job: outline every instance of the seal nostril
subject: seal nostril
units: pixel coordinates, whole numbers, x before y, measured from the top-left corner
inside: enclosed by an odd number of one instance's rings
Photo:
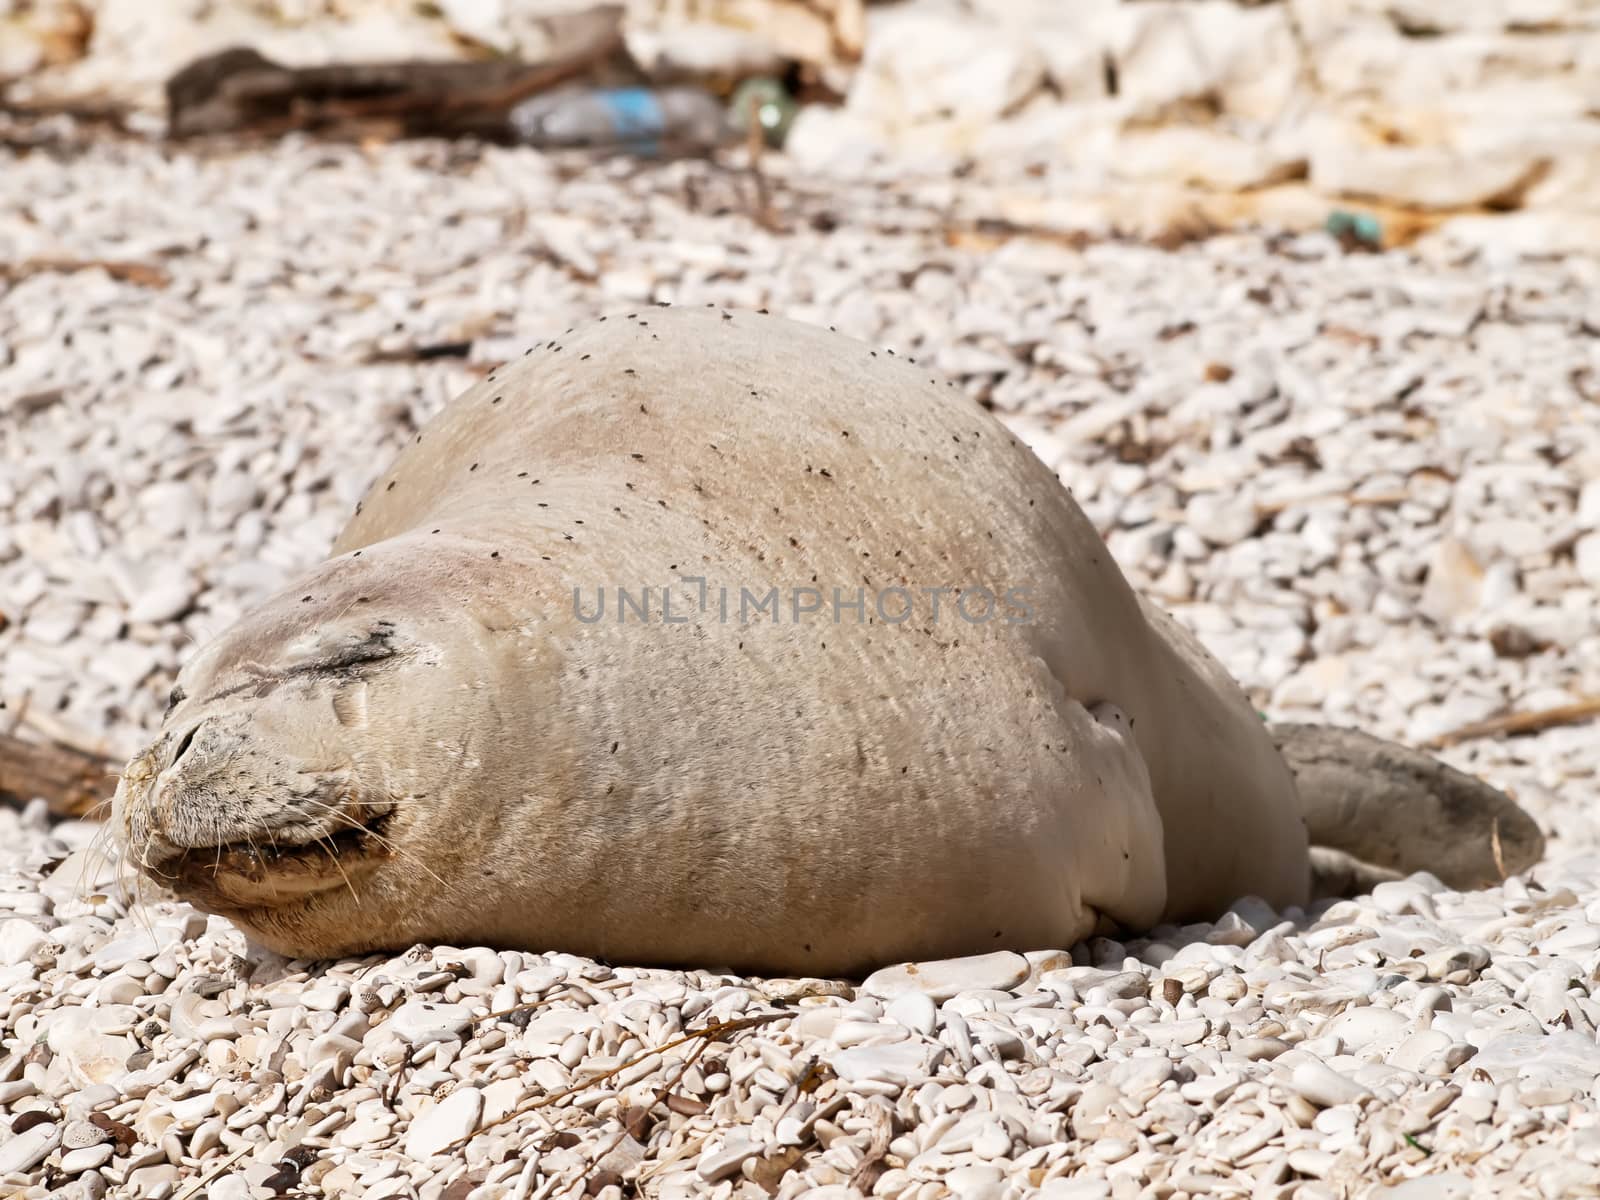
[[[176,764],[190,748],[198,728],[198,724],[189,730],[180,742],[171,760],[172,765]]]

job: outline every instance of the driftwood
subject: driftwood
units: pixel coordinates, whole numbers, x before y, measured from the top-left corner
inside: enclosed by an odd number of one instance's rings
[[[1600,718],[1600,696],[1587,696],[1574,703],[1540,710],[1510,712],[1459,727],[1437,736],[1428,743],[1428,748],[1445,748],[1465,741],[1505,734],[1510,735],[1534,734],[1549,729]]]
[[[96,815],[100,805],[111,797],[115,787],[117,764],[103,756],[58,742],[37,742],[0,732],[0,802],[20,806],[43,797],[53,817],[78,818]]]
[[[126,260],[100,259],[35,258],[13,263],[0,262],[0,281],[11,283],[39,274],[65,274],[91,270],[102,270],[113,279],[142,287],[165,288],[170,282],[170,274],[157,264]]]
[[[512,107],[528,97],[580,76],[617,78],[629,72],[621,29],[621,6],[604,6],[545,18],[550,41],[561,49],[547,61],[535,63],[506,59],[469,62],[415,61],[333,64],[300,68],[285,67],[248,48],[233,48],[202,57],[175,73],[166,83],[169,135],[176,138],[223,133],[281,134],[299,129],[332,136],[467,137],[501,140],[509,135],[507,117]]]

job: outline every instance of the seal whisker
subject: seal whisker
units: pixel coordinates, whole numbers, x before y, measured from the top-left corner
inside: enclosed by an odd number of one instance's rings
[[[212,822],[214,833],[215,855],[212,873],[215,878],[220,872],[222,851],[225,844],[224,840],[220,814],[215,814]]]
[[[442,888],[447,888],[445,881],[415,854],[390,842],[389,848],[401,860],[409,863],[427,875]]]
[[[328,842],[327,847],[330,860],[343,879],[346,887],[358,908],[362,903],[361,899],[340,862],[338,855],[332,844]]]
[[[385,849],[415,866],[441,886],[445,887],[445,881],[415,855],[387,836],[358,821],[347,813],[324,801],[317,800],[314,796],[301,797],[303,803],[314,804],[336,818],[343,821],[352,829],[358,831],[371,838]]]

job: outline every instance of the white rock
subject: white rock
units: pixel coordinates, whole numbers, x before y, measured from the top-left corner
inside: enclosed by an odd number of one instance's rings
[[[312,1011],[331,1012],[339,1010],[348,999],[350,992],[349,985],[341,982],[328,981],[305,988],[300,994],[299,1001]]]
[[[137,1018],[137,1010],[128,1005],[93,1009],[69,1009],[56,1014],[49,1027],[46,1042],[79,1087],[113,1082],[125,1071],[128,1058],[137,1048],[125,1032]]]
[[[1354,1054],[1369,1048],[1381,1058],[1405,1037],[1409,1027],[1409,1019],[1399,1012],[1368,1006],[1347,1009],[1330,1023],[1327,1031],[1338,1036]]]
[[[115,1148],[107,1143],[77,1149],[62,1154],[60,1160],[60,1168],[64,1174],[75,1175],[90,1170],[96,1170],[110,1161]]]
[[[937,1010],[934,1000],[924,991],[908,990],[899,994],[886,1008],[885,1014],[888,1019],[896,1022],[908,1029],[930,1037],[937,1027]]]
[[[7,1082],[0,1083],[0,1107],[8,1106],[19,1100],[38,1094],[38,1088],[32,1080],[15,1080]]]
[[[1102,23],[1117,76],[1118,95],[1137,115],[1152,116],[1177,103],[1212,98],[1234,117],[1271,122],[1279,117],[1291,98],[1301,66],[1295,35],[1282,7],[1252,7],[1204,0],[1200,3],[1119,5],[1107,14]]]
[[[1295,1092],[1313,1104],[1324,1108],[1353,1102],[1371,1094],[1369,1090],[1345,1076],[1320,1063],[1306,1062],[1296,1065],[1289,1083]]]
[[[869,16],[872,32],[846,103],[853,112],[870,113],[893,124],[931,122],[953,118],[967,122],[988,121],[1013,109],[1040,87],[1045,75],[1045,60],[1026,39],[1019,39],[985,21],[915,5],[872,11]]]
[[[1584,535],[1578,539],[1574,546],[1574,562],[1580,578],[1590,587],[1600,588],[1600,532],[1593,532]]]
[[[49,940],[49,935],[32,922],[17,917],[0,922],[0,965],[11,966],[26,962],[35,951]]]
[[[442,1153],[447,1146],[475,1131],[483,1111],[484,1093],[476,1087],[461,1087],[412,1120],[404,1147],[408,1156],[421,1160]]]
[[[208,1200],[253,1200],[254,1192],[250,1183],[243,1174],[231,1173],[224,1175],[208,1185],[207,1192]]]
[[[218,1098],[214,1093],[204,1092],[180,1101],[173,1102],[168,1109],[171,1115],[180,1126],[194,1127],[217,1112]]]
[[[829,1062],[835,1073],[845,1080],[872,1080],[895,1084],[905,1084],[924,1075],[936,1051],[924,1042],[907,1041],[898,1043],[851,1047],[833,1054]]]
[[[1444,1171],[1388,1185],[1375,1194],[1383,1196],[1387,1200],[1465,1200],[1474,1194],[1474,1186],[1471,1178],[1452,1171]]]
[[[48,1123],[37,1125],[16,1136],[10,1138],[0,1145],[0,1176],[31,1171],[41,1163],[60,1144],[60,1134],[57,1126]]]
[[[921,991],[938,1003],[965,991],[984,990],[1007,991],[1022,983],[1028,977],[1029,965],[1022,955],[1007,951],[955,959],[903,964],[880,969],[869,976],[862,984],[860,990],[867,995],[888,999],[907,991]]]
[[[473,1021],[471,1010],[465,1005],[438,1002],[415,996],[396,1010],[382,1028],[412,1046],[419,1047],[435,1042],[462,1037]]]
[[[64,1128],[62,1134],[62,1145],[67,1151],[97,1146],[113,1139],[111,1133],[86,1120],[71,1120]]]
[[[139,497],[139,503],[151,528],[163,536],[174,537],[180,535],[199,514],[200,508],[192,488],[182,481],[166,481],[146,487]],[[130,603],[136,603],[135,597],[129,597]]]
[[[1428,576],[1419,609],[1434,621],[1447,622],[1469,615],[1478,608],[1485,570],[1464,544],[1452,538],[1444,538],[1437,543],[1429,562]]]
[[[153,930],[143,929],[106,943],[91,955],[91,961],[97,969],[107,973],[116,971],[131,962],[152,959],[179,940],[179,932],[175,929],[158,927]]]
[[[720,1146],[703,1151],[696,1166],[696,1172],[701,1179],[710,1183],[718,1182],[736,1173],[746,1160],[761,1153],[761,1146],[738,1129],[729,1134]]]
[[[1579,1089],[1591,1087],[1600,1074],[1600,1046],[1593,1037],[1573,1030],[1560,1030],[1546,1035],[1515,1033],[1496,1035],[1485,1040],[1472,1060],[1474,1068],[1486,1072],[1496,1083],[1515,1079],[1550,1086],[1562,1086]]]
[[[1249,535],[1259,522],[1254,505],[1248,497],[1234,494],[1203,493],[1192,497],[1184,512],[1185,523],[1213,545],[1222,546],[1233,545]]]
[[[517,973],[513,982],[518,991],[524,995],[537,997],[562,981],[566,974],[559,968],[548,966],[537,966]]]
[[[58,904],[113,887],[117,877],[116,866],[103,851],[87,849],[74,851],[59,863],[40,887],[42,893]]]
[[[178,567],[163,567],[154,573],[130,604],[127,616],[132,622],[157,623],[173,620],[189,609],[194,603],[195,589],[192,577],[186,570]]]
[[[998,1200],[1003,1194],[1003,1173],[999,1168],[986,1165],[959,1166],[945,1174],[943,1181],[945,1185],[958,1200]]]
[[[1329,115],[1310,124],[1306,133],[1310,148],[1311,186],[1328,193],[1379,198],[1427,209],[1479,207],[1510,195],[1533,178],[1546,156],[1535,146],[1508,147],[1498,154],[1468,155],[1449,145],[1391,145],[1375,138],[1359,125]]]

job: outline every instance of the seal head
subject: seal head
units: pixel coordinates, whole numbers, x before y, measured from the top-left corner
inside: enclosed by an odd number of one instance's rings
[[[179,674],[159,736],[129,764],[117,789],[112,819],[127,858],[143,874],[201,909],[237,920],[269,946],[336,953],[350,946],[361,915],[392,925],[386,906],[438,874],[405,845],[436,840],[439,781],[473,767],[471,745],[442,746],[412,731],[427,730],[434,700],[452,705],[457,715],[485,692],[486,656],[473,652],[486,634],[479,609],[461,605],[446,580],[454,540],[436,540],[425,551],[397,542],[325,563],[209,644]],[[315,932],[327,919],[340,934],[329,940]]]

